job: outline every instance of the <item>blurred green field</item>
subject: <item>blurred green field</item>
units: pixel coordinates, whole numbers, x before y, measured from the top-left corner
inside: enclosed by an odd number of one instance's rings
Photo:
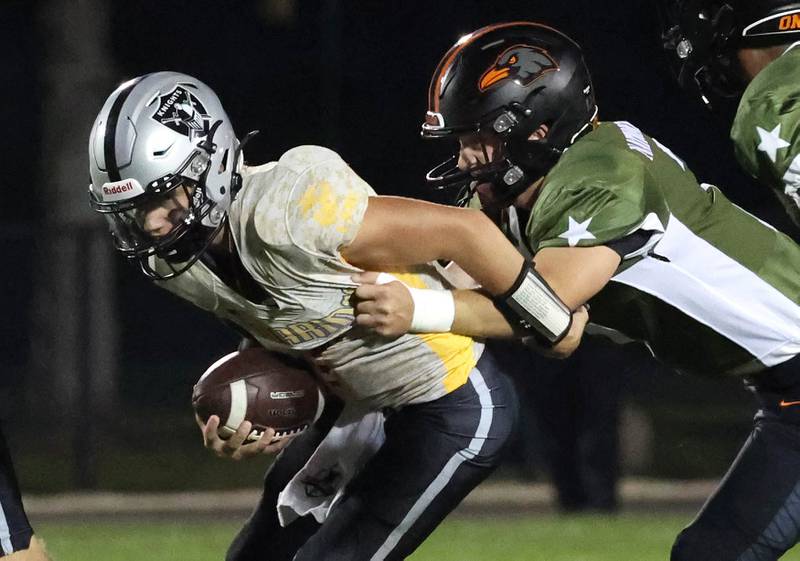
[[[680,528],[690,519],[690,515],[626,514],[615,517],[589,516],[558,517],[553,515],[525,516],[510,518],[453,518],[445,522],[410,559],[414,561],[483,561],[488,560],[521,561],[663,561],[668,558],[671,543]],[[156,561],[219,561],[237,528],[235,523],[109,523],[96,524],[60,523],[38,524],[38,529],[57,561],[84,561],[88,559],[101,559],[105,561],[138,561],[145,559]],[[800,561],[800,550],[785,556],[783,561]]]

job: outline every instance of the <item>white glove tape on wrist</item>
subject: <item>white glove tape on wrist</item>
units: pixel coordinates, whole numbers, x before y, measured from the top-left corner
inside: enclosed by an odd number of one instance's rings
[[[411,296],[414,306],[413,314],[410,328],[410,332],[417,333],[436,333],[449,332],[452,327],[455,316],[455,306],[452,292],[445,290],[419,289],[406,286]],[[384,284],[394,281],[403,282],[388,273],[380,273],[376,280],[376,284]]]
[[[453,325],[455,314],[455,306],[452,292],[443,290],[418,289],[408,287],[414,304],[414,311],[410,328],[410,332],[421,333],[436,333],[449,332]]]

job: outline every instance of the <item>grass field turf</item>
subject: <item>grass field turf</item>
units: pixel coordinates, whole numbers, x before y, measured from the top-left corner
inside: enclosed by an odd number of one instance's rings
[[[589,516],[558,517],[546,515],[509,518],[453,518],[445,522],[410,559],[414,561],[479,561],[494,560],[515,561],[661,561],[668,559],[671,543],[682,526],[690,519],[689,515],[627,514],[615,517]],[[38,524],[38,529],[57,561],[84,561],[88,559],[101,559],[105,561],[219,561],[239,525],[232,523],[186,523],[156,522],[146,523],[108,522],[91,524],[65,523]],[[800,549],[783,557],[783,561],[800,561]]]

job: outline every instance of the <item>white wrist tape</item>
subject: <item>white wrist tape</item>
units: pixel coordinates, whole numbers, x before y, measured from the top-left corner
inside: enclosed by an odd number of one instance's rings
[[[443,290],[418,289],[408,287],[414,304],[414,309],[410,331],[416,333],[436,333],[449,332],[453,325],[455,314],[455,306],[452,292]]]
[[[410,332],[417,333],[436,333],[449,332],[454,321],[455,313],[455,307],[453,295],[451,291],[412,288],[405,285],[411,296],[414,306]],[[381,272],[376,280],[376,284],[384,284],[394,281],[403,282],[390,274]]]

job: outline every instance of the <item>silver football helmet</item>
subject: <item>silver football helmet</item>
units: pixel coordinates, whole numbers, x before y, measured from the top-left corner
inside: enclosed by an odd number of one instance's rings
[[[205,251],[221,227],[241,182],[238,172],[240,161],[240,145],[231,123],[216,94],[205,84],[193,77],[175,72],[157,72],[133,79],[120,85],[107,99],[92,127],[89,143],[90,177],[89,193],[91,206],[107,218],[116,248],[130,259],[135,260],[147,276],[158,279],[172,278],[189,268]],[[164,236],[145,225],[148,209],[165,205],[173,207],[168,216],[172,226]],[[153,258],[160,258],[168,264],[169,273],[156,273]]]

